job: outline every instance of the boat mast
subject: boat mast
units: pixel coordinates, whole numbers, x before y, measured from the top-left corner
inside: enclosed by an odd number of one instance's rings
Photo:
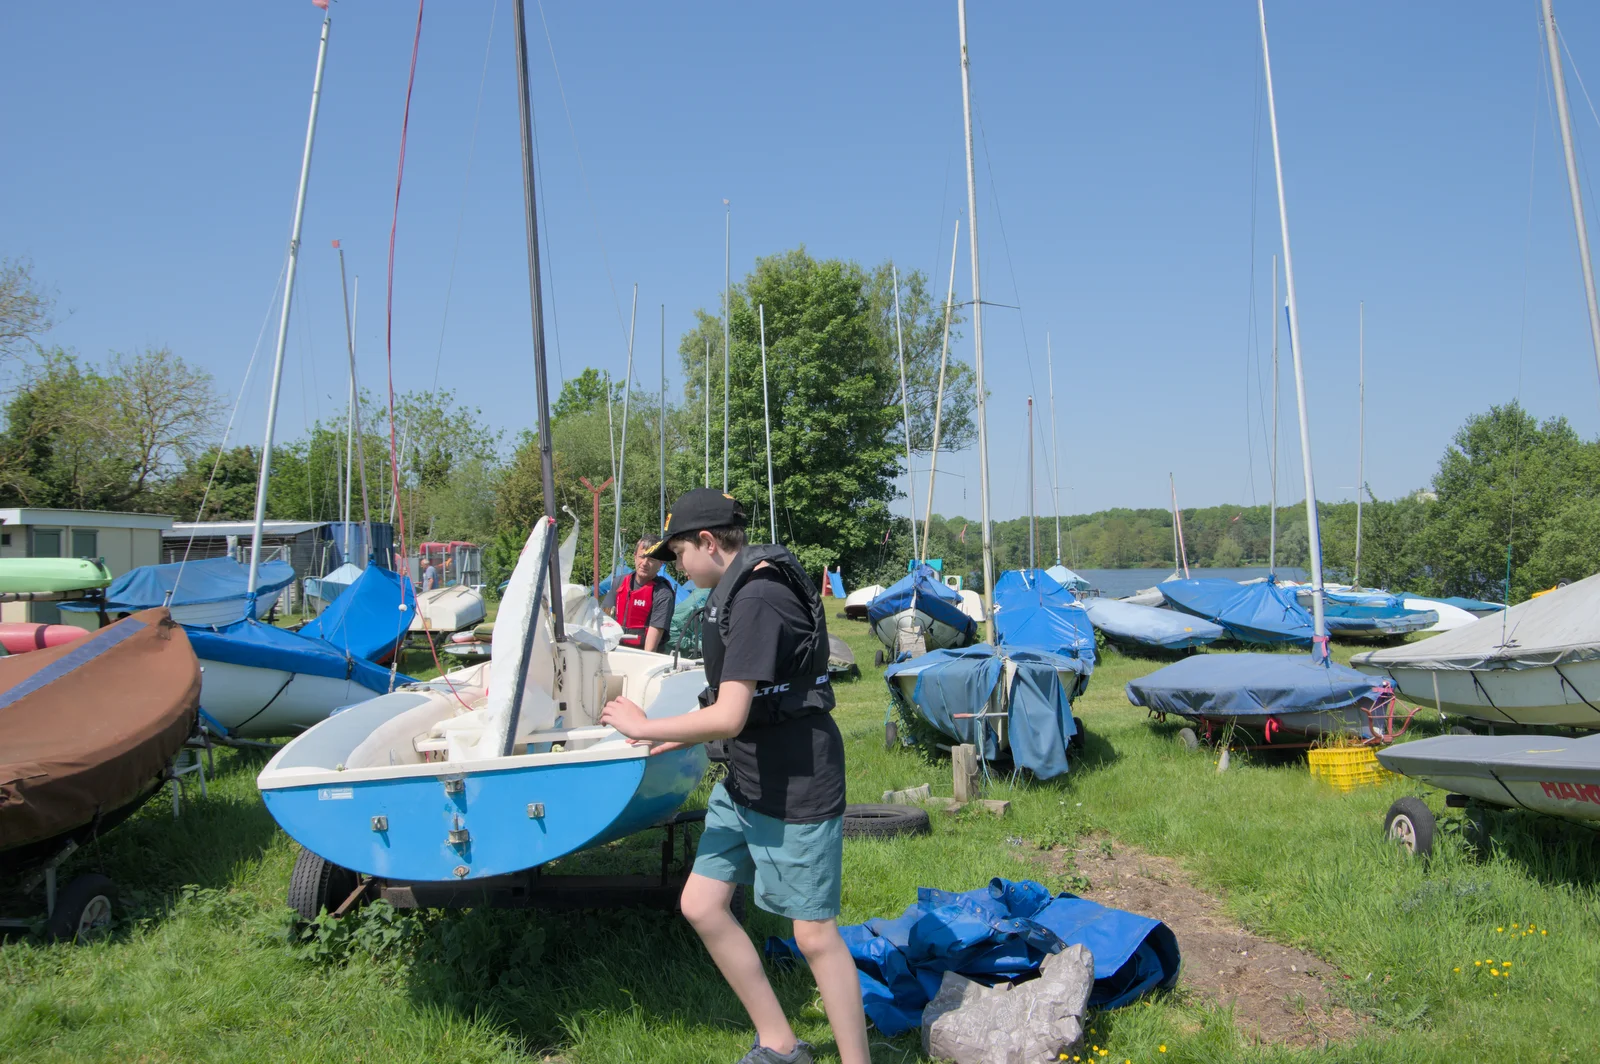
[[[247,587],[247,617],[254,618],[259,577],[263,532],[271,467],[271,460],[292,302],[308,187],[309,175],[332,16],[325,16],[322,26],[308,123],[291,232],[266,425],[260,465]]]
[[[1175,478],[1169,471],[1169,485],[1171,490],[1175,546],[1175,572],[1179,570],[1180,565],[1185,580],[1190,577],[1185,546],[1183,540],[1181,521],[1181,513],[1179,509],[1175,491]]]
[[[1360,301],[1358,315],[1358,458],[1356,532],[1353,585],[1359,587],[1362,534],[1362,508],[1364,489],[1364,301]]]
[[[904,439],[907,465],[908,509],[911,531],[912,561],[919,561],[917,548],[918,543],[915,513],[914,474],[912,467],[911,431],[909,423],[909,410],[905,366],[897,269],[891,261],[892,280],[894,287],[894,306],[897,355],[901,389]]]
[[[764,304],[758,307],[762,364],[763,404],[766,450],[767,482],[769,506],[769,526],[772,543],[777,544],[774,485],[770,425],[770,409],[768,396],[766,343],[764,323]]]
[[[723,493],[729,492],[729,396],[730,374],[730,325],[729,314],[731,271],[731,207],[728,200],[724,198],[725,212],[725,279],[723,305],[724,342],[723,465]]]
[[[1028,463],[1027,477],[1029,500],[1029,569],[1037,569],[1036,542],[1036,527],[1034,473],[1033,404],[1033,398],[1030,394],[1027,398]]]
[[[1262,43],[1267,98],[1272,136],[1288,309],[1291,352],[1295,373],[1308,527],[1309,560],[1311,571],[1314,631],[1313,644],[1313,660],[1328,661],[1328,646],[1325,616],[1320,531],[1314,482],[1301,343],[1298,334],[1299,321],[1279,138],[1275,107],[1264,0],[1257,0]]]
[[[665,317],[663,303],[660,310],[661,320],[661,345],[660,360],[661,370],[660,403],[658,414],[659,436],[658,444],[659,452],[659,513],[658,528],[664,529],[666,524],[665,500],[666,496],[666,457],[665,453],[666,439],[665,423],[666,405]]]
[[[1270,317],[1273,323],[1272,352],[1272,440],[1271,469],[1271,507],[1269,531],[1269,578],[1275,576],[1277,516],[1279,397],[1279,330],[1276,324],[1276,307],[1278,299],[1278,258],[1273,254],[1273,292]]]
[[[363,505],[363,531],[365,548],[369,558],[375,553],[371,535],[370,511],[364,447],[364,436],[361,428],[357,380],[355,338],[359,296],[359,275],[354,280],[354,300],[346,299],[345,304],[348,355],[350,364],[350,400],[349,433],[356,442],[355,457],[359,463]],[[349,498],[353,476],[346,486],[346,517],[347,541],[345,553],[348,562],[348,527],[351,522]],[[339,253],[342,293],[344,289],[345,263],[341,247]],[[349,444],[347,440],[347,467],[349,463]],[[365,568],[368,559],[363,559],[360,566]]]
[[[545,516],[550,521],[553,535],[555,507],[555,494],[552,433],[546,367],[540,265],[536,208],[531,109],[527,64],[526,31],[523,0],[514,0],[518,96],[520,104],[521,153],[528,260],[542,490]],[[564,620],[561,589],[563,581],[558,550],[549,553],[549,597],[553,639],[559,643],[564,639]],[[520,705],[523,676],[519,676],[517,697],[513,701],[513,713]],[[509,754],[514,735],[508,733],[504,754]]]
[[[994,567],[990,512],[982,317],[981,281],[976,202],[975,171],[970,84],[970,68],[966,21],[966,0],[958,0],[958,10],[969,220],[969,252],[973,282],[972,289],[974,336],[975,387],[978,423],[984,616],[991,626],[990,634],[993,638],[994,603],[993,599]]]
[[[706,347],[706,487],[711,487],[711,340],[706,340]]]
[[[1059,455],[1057,437],[1057,426],[1053,384],[1053,356],[1050,334],[1047,330],[1047,366],[1049,385],[1049,395],[1052,432],[1052,492],[1055,515],[1055,537],[1056,541],[1055,562],[1058,566],[1062,564],[1061,549],[1061,526],[1059,502]]]
[[[1563,66],[1560,57],[1557,28],[1551,0],[1543,0],[1543,13],[1552,77],[1563,140],[1565,162],[1586,295],[1591,334],[1598,369],[1600,369],[1600,306],[1597,302],[1596,289],[1575,155]]]
[[[627,359],[624,383],[624,398],[622,422],[614,495],[614,518],[612,568],[613,574],[622,559],[622,534],[621,517],[626,458],[626,445],[630,408],[634,345],[636,326],[638,286],[636,282],[633,287],[632,305],[630,316]]]
[[[959,216],[956,221],[952,244],[952,253],[944,321],[941,357],[935,408],[926,508],[921,547],[919,553],[922,558],[927,558],[929,533],[931,522],[935,475],[940,438],[943,396],[949,346],[950,325],[953,306],[953,291],[959,241]]]

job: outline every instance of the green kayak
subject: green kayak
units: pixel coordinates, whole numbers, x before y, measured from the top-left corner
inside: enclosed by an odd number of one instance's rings
[[[84,559],[48,558],[0,558],[0,594],[31,593],[59,593],[103,588],[111,584],[112,576],[101,562]]]

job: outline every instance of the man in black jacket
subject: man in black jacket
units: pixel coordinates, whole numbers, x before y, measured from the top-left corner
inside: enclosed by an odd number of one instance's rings
[[[870,1060],[857,969],[837,929],[842,877],[842,818],[845,807],[843,741],[831,715],[834,699],[827,672],[828,638],[820,596],[791,553],[779,546],[746,546],[744,509],[733,497],[711,488],[689,491],[673,504],[656,558],[672,558],[698,587],[712,587],[703,634],[707,688],[697,712],[650,720],[635,703],[621,697],[605,706],[601,721],[658,752],[694,743],[728,739],[728,777],[713,788],[694,868],[683,891],[681,907],[754,1022],[757,1043],[739,1064],[811,1064],[811,1046],[797,1038],[764,974],[759,954],[729,909],[738,884],[752,884],[757,905],[793,920],[795,938],[816,980],[843,1064],[864,1064]]]

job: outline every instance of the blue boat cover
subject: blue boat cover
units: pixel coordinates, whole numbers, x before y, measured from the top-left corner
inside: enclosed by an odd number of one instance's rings
[[[1015,764],[1032,772],[1038,779],[1049,779],[1068,772],[1067,743],[1077,730],[1070,703],[1082,691],[1092,664],[1084,659],[1066,657],[1031,648],[1006,648],[1005,656],[1015,664],[1007,717],[1011,755]],[[887,667],[884,675],[893,699],[904,707],[904,696],[895,676],[915,676],[911,705],[905,707],[943,734],[963,743],[981,744],[986,760],[998,757],[997,735],[991,723],[959,714],[982,713],[1002,674],[1003,660],[991,644],[978,644],[964,648],[938,650]],[[1068,688],[1061,683],[1060,671],[1072,672],[1079,679]]]
[[[1401,597],[1389,592],[1371,589],[1363,590],[1332,590],[1324,588],[1324,603],[1338,603],[1356,605],[1397,607],[1402,605]],[[1309,594],[1309,587],[1303,587],[1296,589]]]
[[[110,612],[134,611],[163,606],[178,606],[239,600],[239,616],[244,616],[249,567],[226,557],[217,557],[135,568],[116,578],[106,590],[106,609]],[[264,595],[278,591],[294,580],[293,566],[287,561],[269,561],[260,565],[258,593]],[[99,606],[80,603],[62,603],[59,608],[84,612],[96,612]],[[171,602],[165,598],[172,591]]]
[[[1005,571],[996,582],[993,593],[997,642],[1008,647],[1028,646],[1071,657],[1082,657],[1092,667],[1095,657],[1095,633],[1086,611],[1071,592],[1041,569]]]
[[[1075,592],[1090,590],[1090,582],[1059,563],[1046,570],[1047,574],[1063,586]]]
[[[1271,653],[1203,654],[1192,656],[1128,683],[1125,692],[1133,705],[1187,717],[1250,716],[1337,710],[1379,698],[1386,681],[1332,662],[1314,662],[1310,655]]]
[[[1439,621],[1438,611],[1411,609],[1398,605],[1379,605],[1338,601],[1325,602],[1324,616],[1328,632],[1401,634],[1426,629]]]
[[[312,638],[251,619],[244,619],[219,628],[184,627],[196,656],[205,660],[340,679],[349,678],[378,694],[389,691],[390,674],[388,669],[336,647],[321,638]],[[398,673],[394,679],[396,687],[416,681]]]
[[[874,625],[885,618],[911,609],[915,601],[915,608],[934,620],[963,633],[968,642],[976,637],[976,622],[963,611],[960,593],[943,584],[933,569],[925,565],[919,565],[914,571],[883,591],[869,603],[867,614],[869,622]]]
[[[1309,647],[1313,633],[1313,622],[1310,614],[1297,603],[1294,592],[1270,580],[1242,585],[1225,579],[1206,578],[1164,581],[1157,587],[1167,602],[1175,608],[1221,624],[1232,637],[1242,642],[1261,644],[1288,643]]]
[[[416,612],[416,599],[409,577],[370,564],[367,569],[318,616],[300,629],[299,635],[323,640],[343,651],[371,661],[386,659],[398,646]]]
[[[1494,612],[1503,610],[1507,608],[1504,604],[1488,602],[1466,597],[1416,596],[1430,598],[1435,601],[1442,602],[1470,612]]]
[[[371,522],[372,542],[366,543],[365,525],[358,521],[348,522],[348,554],[345,549],[347,543],[345,522],[329,522],[321,529],[321,539],[332,543],[331,559],[341,564],[355,564],[359,566],[366,562],[374,562],[385,569],[393,567],[388,563],[393,556],[393,526],[386,522]]]
[[[1111,641],[1170,651],[1205,645],[1223,637],[1226,633],[1222,626],[1191,614],[1100,597],[1091,597],[1084,602],[1084,607],[1092,624]]]
[[[1106,907],[1066,892],[1053,897],[1040,883],[994,878],[986,888],[959,893],[920,887],[916,902],[895,919],[878,918],[839,929],[856,964],[866,1016],[888,1038],[920,1026],[922,1012],[936,992],[947,970],[990,985],[1035,975],[1045,957],[1074,945],[1084,945],[1094,957],[1094,982],[1087,1006],[1109,1010],[1133,1003],[1148,992],[1176,986],[1180,965],[1179,947],[1173,931],[1156,919]],[[804,958],[794,941],[770,938],[766,952],[776,959]]]

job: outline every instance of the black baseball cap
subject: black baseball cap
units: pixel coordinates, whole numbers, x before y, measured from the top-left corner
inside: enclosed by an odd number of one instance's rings
[[[662,532],[662,542],[649,553],[650,557],[664,561],[674,561],[674,556],[668,545],[672,537],[688,532],[729,527],[744,527],[747,523],[747,516],[743,507],[732,495],[715,488],[699,488],[683,493],[669,509]]]

